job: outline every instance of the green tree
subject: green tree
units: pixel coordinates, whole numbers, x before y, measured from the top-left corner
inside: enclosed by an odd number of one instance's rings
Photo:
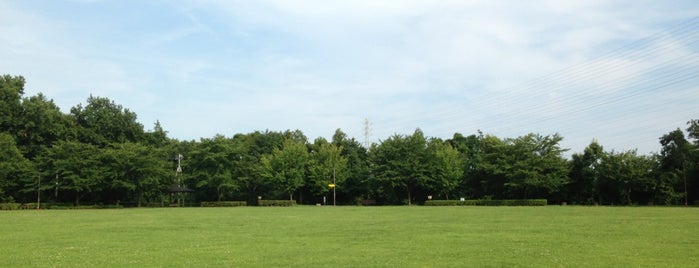
[[[438,139],[431,139],[428,145],[428,150],[430,154],[431,162],[430,169],[431,176],[434,180],[433,189],[438,192],[444,194],[445,198],[449,200],[449,194],[453,191],[460,185],[462,177],[464,173],[464,163],[459,152],[448,143],[446,143]]]
[[[507,178],[506,186],[512,197],[519,198],[527,198],[534,196],[541,198],[558,191],[568,182],[566,161],[560,156],[565,150],[560,148],[558,144],[562,139],[560,135],[547,136],[543,136],[535,134],[529,134],[515,139],[507,140],[506,152],[500,160],[502,170]]]
[[[215,190],[217,200],[221,201],[227,192],[237,190],[241,187],[236,175],[235,168],[236,162],[242,157],[241,152],[234,147],[230,140],[220,134],[211,139],[201,139],[201,142],[197,145],[190,158],[190,166],[192,170],[192,177],[197,181],[196,185],[200,188],[204,187],[208,187]]]
[[[342,184],[342,186],[336,189],[339,202],[355,201],[368,198],[374,195],[376,187],[369,182],[370,173],[367,148],[364,148],[360,142],[353,138],[349,138],[342,130],[337,129],[334,134],[331,141],[333,145],[342,149],[341,156],[347,159],[347,166],[345,174],[346,177]]]
[[[325,196],[329,191],[328,185],[334,181],[338,189],[344,187],[344,183],[347,176],[347,158],[342,156],[343,148],[327,142],[325,139],[320,138],[315,140],[312,146],[312,151],[309,156],[310,156],[307,185],[312,193],[318,196]]]
[[[599,184],[599,174],[598,167],[602,159],[605,155],[603,148],[597,141],[592,141],[584,150],[583,154],[573,154],[572,156],[570,176],[571,182],[568,188],[568,197],[571,202],[576,203],[591,204],[595,202],[600,202],[601,194]],[[595,201],[595,197],[597,197],[598,201]]]
[[[168,175],[167,161],[159,151],[153,147],[137,143],[128,143],[122,143],[114,144],[106,150],[105,155],[106,173],[110,181],[111,190],[122,188],[134,193],[136,201],[138,207],[141,207],[143,199],[144,193],[156,193],[160,191],[164,185],[165,179]]]
[[[641,195],[650,196],[654,184],[652,176],[653,172],[654,162],[651,157],[639,156],[634,150],[620,153],[611,152],[603,155],[602,159],[599,165],[598,165],[600,180],[615,189],[618,197],[617,201],[632,205],[633,201],[632,197]]]
[[[372,172],[375,178],[392,189],[402,189],[405,191],[408,205],[412,205],[413,191],[417,188],[427,188],[431,183],[429,162],[428,159],[426,139],[421,130],[417,129],[412,135],[408,136],[395,135],[375,146],[370,151],[370,157],[372,164]]]
[[[76,134],[74,123],[70,116],[61,112],[59,107],[54,104],[53,100],[48,100],[42,93],[38,95],[23,99],[21,117],[18,121],[18,126],[19,131],[18,140],[18,144],[27,158],[34,159],[44,149],[51,146],[55,142],[62,140],[74,140]]]
[[[42,165],[41,167],[46,175],[57,174],[60,180],[58,190],[66,191],[72,194],[76,205],[79,205],[81,200],[85,195],[97,192],[104,188],[105,177],[109,176],[105,167],[105,159],[104,150],[90,144],[83,143],[72,141],[59,141],[52,147],[47,150],[46,153],[41,155],[39,161]]]
[[[31,162],[22,155],[16,145],[13,137],[9,134],[0,132],[0,202],[12,202],[19,199],[21,202],[20,190],[28,186],[25,184],[31,183],[31,189],[36,191],[36,179],[38,175]]]
[[[110,143],[139,142],[143,140],[144,133],[143,126],[137,122],[137,115],[129,110],[115,103],[107,98],[97,97],[90,96],[87,100],[87,105],[84,107],[80,104],[71,108],[71,115],[75,118],[78,128],[78,137],[81,142],[88,143],[103,147]]]
[[[308,152],[305,144],[295,139],[286,139],[281,148],[275,148],[271,154],[262,156],[261,163],[263,168],[262,175],[274,182],[275,185],[289,194],[290,201],[293,201],[293,193],[301,187],[304,183],[305,172],[308,159]]]
[[[14,136],[17,135],[19,120],[22,108],[21,105],[21,99],[24,93],[25,78],[21,76],[2,75],[0,78],[0,132],[8,133]]]
[[[660,139],[660,143],[662,147],[659,157],[659,175],[656,184],[656,202],[663,204],[677,204],[684,196],[684,182],[686,173],[687,163],[691,149],[690,144],[685,138],[683,133],[679,128],[664,135]]]

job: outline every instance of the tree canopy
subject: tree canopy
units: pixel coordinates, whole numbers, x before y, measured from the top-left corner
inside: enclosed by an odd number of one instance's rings
[[[335,182],[338,204],[355,204],[368,199],[378,204],[412,204],[424,202],[428,196],[438,199],[464,198],[475,199],[511,199],[544,198],[553,203],[564,202],[573,204],[680,205],[699,200],[699,119],[689,119],[685,130],[678,128],[659,137],[660,153],[640,155],[634,150],[620,152],[608,151],[594,139],[582,152],[574,152],[568,160],[564,155],[567,150],[559,145],[564,138],[558,134],[529,133],[518,137],[499,137],[481,132],[468,135],[457,133],[447,140],[427,136],[418,128],[411,135],[395,134],[367,148],[338,128],[329,140],[319,137],[310,142],[301,130],[259,131],[185,141],[170,138],[160,122],[154,122],[152,130],[146,132],[134,112],[105,97],[89,96],[85,104],[77,104],[66,114],[49,98],[40,93],[33,96],[24,96],[25,79],[20,76],[2,75],[0,79],[0,202],[33,202],[38,194],[50,202],[133,205],[171,202],[171,196],[164,190],[173,185],[194,190],[188,202],[236,200],[255,202],[260,198],[275,199],[287,198],[303,204],[321,203],[330,191],[328,184]],[[176,173],[178,154],[182,173]]]

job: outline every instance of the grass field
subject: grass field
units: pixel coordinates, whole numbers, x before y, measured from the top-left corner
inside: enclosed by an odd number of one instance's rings
[[[159,267],[164,266],[189,267],[483,267],[699,267],[699,208],[549,206],[545,207],[282,207],[195,208],[11,211],[0,211],[0,267]]]

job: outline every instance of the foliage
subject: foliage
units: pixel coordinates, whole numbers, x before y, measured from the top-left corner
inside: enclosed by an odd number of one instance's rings
[[[91,144],[103,147],[110,143],[135,142],[139,142],[143,139],[144,133],[143,126],[135,120],[138,118],[136,114],[107,98],[90,96],[87,100],[87,104],[84,107],[80,104],[73,107],[70,112],[75,119],[78,127],[78,139],[82,142]]]
[[[313,145],[309,157],[307,183],[306,183],[312,193],[318,196],[325,195],[329,190],[329,184],[334,183],[336,188],[341,188],[347,177],[347,158],[342,155],[343,148],[330,143],[323,139],[317,139]]]
[[[0,203],[0,210],[19,210],[21,206],[21,203]]]
[[[247,206],[247,202],[243,201],[219,201],[215,202],[201,202],[201,206],[204,207],[234,207]]]
[[[258,200],[257,206],[294,206],[296,205],[296,201],[294,200]]]
[[[649,204],[680,205],[699,198],[699,119],[688,120],[685,132],[679,128],[659,137],[661,149],[658,153],[642,156],[633,151],[609,152],[594,140],[582,153],[573,153],[569,160],[562,156],[568,150],[560,147],[562,136],[532,133],[515,138],[499,137],[478,132],[467,136],[457,133],[447,140],[427,136],[418,129],[411,135],[396,134],[367,148],[337,128],[330,141],[318,137],[312,144],[301,130],[255,132],[187,141],[172,140],[158,120],[151,131],[145,132],[135,113],[105,97],[89,96],[86,103],[74,106],[69,113],[63,113],[51,99],[44,95],[24,96],[25,79],[21,76],[2,75],[0,82],[0,202],[30,202],[39,197],[49,202],[87,202],[101,204],[165,204],[171,202],[163,190],[176,184],[196,191],[187,197],[190,202],[221,200],[245,200],[252,204],[261,196],[277,199],[285,195],[301,204],[315,203],[328,194],[328,185],[334,177],[338,204],[355,204],[359,200],[375,200],[377,204],[403,204],[422,203],[429,196],[448,199],[453,195],[473,199],[513,199],[544,198],[553,203],[566,202],[573,204]],[[173,156],[185,155],[182,175],[175,178]]]
[[[306,174],[306,167],[308,159],[308,152],[305,145],[299,141],[294,139],[286,139],[282,147],[273,149],[272,154],[263,156],[261,162],[263,169],[263,176],[271,180],[275,185],[289,194],[289,200],[293,202],[293,194],[297,189],[303,185]]]
[[[458,200],[429,200],[425,202],[425,206],[546,206],[548,203],[546,199],[513,199],[508,200],[466,200],[462,201]]]
[[[234,147],[230,140],[220,135],[210,139],[203,139],[196,145],[195,149],[191,154],[192,177],[199,182],[195,185],[199,188],[208,187],[215,190],[216,200],[220,202],[228,191],[238,190],[241,187],[239,181],[235,175],[235,166],[242,157],[240,150]]]
[[[373,147],[370,152],[370,156],[373,166],[373,173],[375,178],[391,189],[402,189],[405,191],[408,205],[412,204],[413,200],[412,194],[415,188],[430,184],[432,180],[428,171],[430,171],[426,140],[421,130],[417,129],[412,135],[408,136],[395,135]]]
[[[8,134],[4,133],[0,133],[0,201],[7,201],[11,202],[17,199],[22,200],[22,192],[26,192],[30,189],[35,192],[37,188],[37,179],[39,175],[32,163],[23,156],[17,147],[12,137]]]

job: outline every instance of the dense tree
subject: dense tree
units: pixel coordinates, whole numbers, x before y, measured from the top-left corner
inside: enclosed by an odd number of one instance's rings
[[[337,147],[342,148],[341,156],[347,159],[346,178],[342,186],[337,189],[338,198],[342,201],[344,196],[344,202],[357,201],[364,199],[372,198],[375,194],[376,186],[371,184],[370,175],[369,162],[367,148],[363,147],[361,143],[353,138],[349,138],[342,130],[337,129],[333,135],[331,143]]]
[[[78,128],[78,137],[81,142],[88,143],[102,147],[110,143],[135,142],[141,142],[143,138],[144,134],[143,126],[137,122],[137,118],[136,114],[106,98],[90,96],[85,107],[79,104],[71,109],[71,115],[75,118]]]
[[[691,149],[690,144],[685,138],[683,133],[679,128],[664,135],[660,138],[660,143],[662,147],[659,157],[659,175],[656,184],[656,202],[663,204],[676,204],[680,202],[685,195],[684,190],[684,184],[687,167],[687,163]]]
[[[215,190],[216,200],[221,201],[227,192],[237,190],[241,187],[234,170],[235,164],[242,157],[241,150],[234,147],[230,140],[221,135],[217,135],[212,139],[202,139],[195,149],[192,153],[189,161],[192,168],[192,176],[197,182],[196,186],[201,189],[207,187]]]
[[[25,156],[31,159],[35,157],[44,149],[51,146],[55,142],[63,140],[74,140],[76,136],[74,122],[71,117],[61,112],[59,107],[55,105],[53,101],[47,99],[42,93],[38,95],[23,99],[21,115],[17,127],[19,132],[18,139],[18,144]]]
[[[599,188],[599,172],[598,168],[605,153],[602,146],[596,141],[592,141],[584,150],[583,154],[576,153],[572,155],[570,174],[571,183],[567,186],[567,199],[572,202],[578,204],[592,204],[599,201],[594,200],[600,195]]]
[[[144,193],[149,193],[156,195],[162,191],[162,188],[168,175],[167,161],[159,151],[153,147],[137,143],[128,143],[113,144],[105,153],[105,165],[107,177],[110,181],[109,186],[114,189],[125,189],[130,192],[134,193],[138,208],[142,204]]]
[[[263,156],[261,162],[263,168],[263,176],[273,181],[275,185],[289,194],[289,201],[293,200],[293,193],[301,187],[304,183],[304,179],[306,175],[306,167],[308,160],[308,152],[305,144],[296,139],[286,139],[281,148],[275,148],[271,154]]]
[[[22,155],[16,145],[12,136],[6,133],[0,133],[0,202],[12,202],[16,200],[22,201],[20,194],[21,190],[29,188],[36,191],[37,187],[36,182],[39,175],[34,168],[33,164]]]
[[[307,186],[313,195],[320,196],[325,196],[329,191],[329,184],[335,182],[335,187],[342,188],[347,177],[347,158],[342,156],[343,148],[327,142],[325,139],[319,138],[313,143],[309,162]]]
[[[17,132],[18,120],[20,119],[21,109],[21,99],[24,93],[25,78],[21,76],[2,75],[0,78],[0,131],[8,133],[14,136],[18,134]]]
[[[543,136],[535,134],[530,134],[511,140],[506,140],[505,152],[500,162],[500,167],[506,174],[507,181],[505,184],[507,190],[510,194],[510,198],[527,198],[534,197],[541,198],[558,191],[567,183],[567,170],[566,163],[561,155],[565,150],[561,149],[558,143],[563,139],[559,135],[547,136]]]
[[[603,155],[600,163],[597,168],[599,169],[599,179],[601,184],[606,185],[612,189],[615,189],[608,198],[611,201],[622,202],[628,205],[633,205],[632,196],[643,196],[646,201],[653,191],[654,182],[652,178],[654,164],[651,158],[644,156],[638,156],[635,150],[619,153],[611,152]]]
[[[59,186],[57,186],[57,191],[66,191],[74,197],[75,204],[79,205],[81,200],[85,195],[97,192],[104,187],[105,178],[109,175],[105,161],[104,150],[90,144],[71,141],[59,141],[44,154],[40,156],[41,167],[46,177],[55,174],[59,179]]]
[[[427,149],[427,142],[421,130],[417,129],[412,135],[408,136],[395,135],[377,145],[371,149],[370,155],[373,166],[373,173],[376,179],[391,189],[401,189],[406,195],[408,205],[411,205],[413,201],[413,192],[418,188],[423,188],[431,183],[430,172]]]
[[[431,139],[428,144],[428,149],[430,161],[430,175],[433,179],[433,183],[430,188],[438,193],[444,194],[445,198],[449,200],[449,194],[457,188],[461,182],[464,171],[464,162],[458,151],[449,144],[437,139]]]

